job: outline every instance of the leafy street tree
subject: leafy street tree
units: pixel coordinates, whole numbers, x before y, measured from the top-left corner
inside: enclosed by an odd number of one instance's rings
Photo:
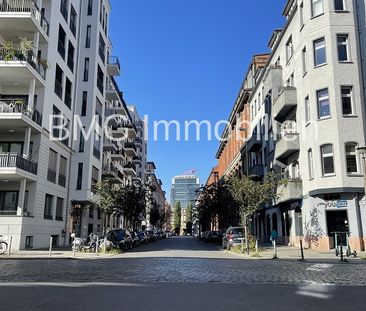
[[[150,222],[152,226],[156,226],[160,220],[160,216],[159,207],[155,201],[153,201],[152,204],[150,211]]]
[[[176,202],[174,208],[174,229],[176,233],[179,233],[181,226],[181,206],[180,202]]]
[[[189,203],[187,207],[186,214],[186,225],[187,233],[192,233],[193,221],[193,207],[192,203]]]
[[[287,181],[279,180],[278,176],[273,173],[269,173],[265,177],[263,181],[255,181],[251,178],[247,176],[240,177],[238,176],[232,176],[228,181],[229,185],[229,189],[234,199],[238,205],[241,222],[244,228],[246,245],[247,252],[249,253],[248,227],[250,217],[266,203],[271,203],[279,198],[282,194],[277,192],[278,187]]]

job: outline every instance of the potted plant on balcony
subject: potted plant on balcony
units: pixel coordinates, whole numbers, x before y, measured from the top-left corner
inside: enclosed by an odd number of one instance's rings
[[[1,47],[0,50],[0,60],[9,61],[10,61],[14,60],[16,52],[15,48],[14,47],[13,42],[9,41],[5,41]]]
[[[33,41],[29,40],[25,37],[20,37],[19,49],[17,57],[19,60],[23,60],[27,58],[30,53],[32,52],[34,45],[33,46]]]

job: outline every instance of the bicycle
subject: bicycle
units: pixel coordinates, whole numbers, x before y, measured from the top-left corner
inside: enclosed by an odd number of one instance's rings
[[[4,239],[2,235],[0,235],[0,255],[1,255],[5,254],[8,248],[8,243],[6,242],[7,238],[8,237],[4,237]]]

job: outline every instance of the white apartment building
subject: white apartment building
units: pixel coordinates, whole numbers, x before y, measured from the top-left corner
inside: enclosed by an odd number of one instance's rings
[[[71,123],[75,104],[74,97],[74,89],[76,82],[76,52],[77,46],[79,1],[0,1],[0,43],[1,47],[0,66],[0,209],[0,234],[13,237],[13,249],[35,248],[47,246],[52,235],[54,245],[63,245],[67,243],[66,230],[68,207],[68,199],[69,169],[71,153],[71,139],[51,141],[52,133],[56,136],[62,133],[49,131],[50,115],[55,114],[61,115]]]
[[[48,247],[51,235],[55,246],[68,245],[70,232],[75,232],[78,236],[87,237],[91,232],[101,234],[103,224],[100,212],[93,209],[90,204],[93,199],[93,185],[109,174],[114,175],[116,182],[124,184],[133,182],[136,177],[137,151],[135,144],[139,123],[135,123],[114,78],[121,73],[118,58],[110,56],[112,47],[108,34],[110,10],[109,0],[89,0],[85,1],[67,0],[0,0],[0,235],[12,236],[12,249],[37,248]],[[112,114],[120,115],[108,121],[108,134],[126,139],[114,142],[105,137],[103,130],[106,118]],[[110,217],[104,225],[109,229],[123,226],[123,217]],[[71,134],[68,138],[64,137],[66,127]],[[90,127],[90,137],[83,137],[82,131],[88,135]],[[60,118],[49,118],[55,114]]]
[[[300,238],[304,238],[306,246],[323,249],[330,249],[334,247],[334,232],[349,231],[352,249],[363,250],[366,242],[366,204],[363,173],[364,167],[357,148],[365,145],[365,37],[365,0],[288,0],[283,13],[287,20],[284,28],[274,32],[269,45],[272,51],[267,65],[258,78],[249,101],[251,112],[252,135],[259,133],[261,138],[256,151],[248,155],[252,161],[256,158],[264,167],[264,173],[273,170],[281,174],[289,182],[279,190],[280,198],[274,207],[268,207],[254,217],[253,227],[256,234],[262,236],[262,240],[268,240],[272,228],[278,232],[280,241],[298,246]]]

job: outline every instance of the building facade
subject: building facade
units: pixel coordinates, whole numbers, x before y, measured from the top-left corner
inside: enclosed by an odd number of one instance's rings
[[[365,246],[365,228],[366,206],[364,183],[364,165],[357,149],[365,145],[365,35],[365,1],[326,1],[318,0],[306,1],[288,0],[283,13],[286,19],[285,28],[275,30],[269,42],[271,52],[265,65],[255,76],[246,104],[249,108],[249,125],[248,137],[242,149],[243,172],[259,180],[272,170],[287,182],[278,189],[279,199],[259,211],[253,218],[253,232],[264,241],[268,241],[272,230],[278,231],[280,242],[298,247],[301,238],[309,248],[334,249],[335,232],[349,232],[352,249],[363,250]]]
[[[174,205],[178,202],[180,202],[182,210],[187,208],[190,202],[193,206],[198,197],[197,191],[200,186],[200,182],[198,177],[194,175],[180,175],[182,176],[177,176],[172,179],[171,200],[171,204],[174,209]]]

